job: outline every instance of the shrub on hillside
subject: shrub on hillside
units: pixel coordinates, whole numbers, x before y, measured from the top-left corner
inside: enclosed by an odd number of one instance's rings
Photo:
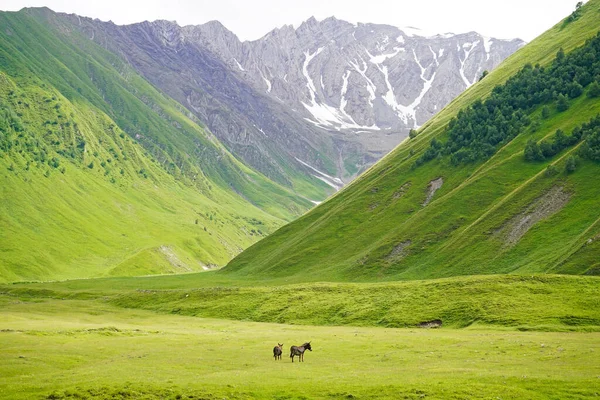
[[[527,143],[524,150],[524,155],[526,160],[529,161],[540,161],[544,160],[544,157],[539,146],[535,140],[531,139],[527,141]]]
[[[589,89],[587,95],[587,97],[592,98],[600,97],[600,84],[597,82],[599,81],[594,81],[594,82],[590,84]]]
[[[576,170],[577,166],[577,161],[575,157],[571,155],[571,156],[568,157],[565,164],[565,172],[568,173],[572,173]]]
[[[556,107],[559,112],[563,112],[567,110],[569,107],[568,99],[567,98],[564,94],[560,94],[557,99],[556,106]]]

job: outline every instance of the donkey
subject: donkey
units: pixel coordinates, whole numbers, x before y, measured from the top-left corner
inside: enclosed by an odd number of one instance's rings
[[[278,342],[278,345],[273,348],[273,355],[275,360],[281,360],[282,352],[282,348],[283,344],[279,344]]]
[[[290,353],[290,357],[292,360],[292,364],[294,361],[294,356],[298,356],[299,358],[299,362],[303,362],[304,354],[305,350],[309,350],[312,351],[311,347],[310,342],[306,342],[308,343],[305,343],[301,346],[291,346]]]

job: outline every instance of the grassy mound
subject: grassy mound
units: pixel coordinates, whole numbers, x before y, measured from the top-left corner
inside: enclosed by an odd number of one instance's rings
[[[444,327],[461,328],[476,326],[525,330],[576,331],[600,330],[600,299],[597,295],[600,283],[597,277],[585,277],[542,275],[528,276],[502,275],[450,278],[433,280],[383,283],[320,283],[291,285],[255,286],[257,282],[246,282],[246,287],[237,286],[234,281],[225,284],[212,281],[208,273],[175,277],[129,278],[77,281],[47,284],[27,284],[4,286],[5,294],[26,299],[97,299],[122,308],[150,310],[159,313],[223,319],[310,325],[340,325],[386,327],[418,327],[420,323],[440,319]]]

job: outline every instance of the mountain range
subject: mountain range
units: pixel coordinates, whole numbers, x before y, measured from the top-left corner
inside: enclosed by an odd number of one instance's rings
[[[125,59],[151,83],[186,107],[197,117],[239,158],[278,183],[294,188],[312,186],[317,201],[350,181],[407,137],[410,129],[420,126],[456,96],[524,44],[522,40],[501,40],[482,36],[474,32],[463,34],[445,34],[428,37],[413,29],[373,24],[351,24],[332,17],[319,22],[313,17],[295,29],[289,25],[272,31],[259,40],[242,42],[218,21],[196,26],[179,27],[176,23],[162,20],[122,26],[72,15],[57,14],[56,19],[67,29],[78,29],[91,39]]]

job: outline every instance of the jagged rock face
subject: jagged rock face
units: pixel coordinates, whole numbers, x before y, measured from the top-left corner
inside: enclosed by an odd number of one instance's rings
[[[123,56],[152,83],[186,107],[241,159],[277,182],[292,186],[300,173],[315,184],[325,182],[334,189],[338,189],[402,141],[410,129],[421,125],[467,87],[474,83],[484,70],[491,70],[524,43],[519,40],[508,41],[485,38],[475,32],[458,35],[419,36],[418,32],[385,25],[367,24],[354,25],[331,17],[319,23],[313,17],[296,29],[290,26],[276,29],[257,41],[242,42],[216,20],[203,25],[180,27],[173,22],[159,21],[124,26],[71,16],[62,15],[91,38]]]
[[[230,70],[215,53],[202,44],[203,31],[195,27],[181,27],[170,21],[158,21],[122,26],[75,16],[64,16],[88,37],[123,57],[150,82],[183,105],[240,159],[275,181],[293,187],[294,174],[303,175],[322,185],[322,180],[314,177],[310,169],[296,160],[300,159],[319,170],[335,176],[336,168],[325,168],[320,160],[336,159],[335,146],[330,136],[320,134],[312,127],[293,116],[288,107],[257,91],[241,77]],[[217,23],[204,25],[203,30],[211,31],[213,24],[217,28],[211,37],[228,43],[234,36]],[[328,180],[333,189],[341,187],[341,183]]]
[[[305,22],[296,30],[288,26],[273,31],[260,40],[226,48],[221,44],[215,50],[225,62],[238,68],[240,73],[256,87],[296,109],[304,117],[317,126],[330,130],[353,131],[373,131],[382,133],[401,132],[420,126],[461,92],[476,81],[484,70],[490,70],[524,44],[519,40],[501,40],[484,37],[474,32],[459,35],[447,34],[429,37],[419,36],[419,30],[398,28],[386,25],[366,24],[354,25],[331,17],[319,23],[314,18]]]

